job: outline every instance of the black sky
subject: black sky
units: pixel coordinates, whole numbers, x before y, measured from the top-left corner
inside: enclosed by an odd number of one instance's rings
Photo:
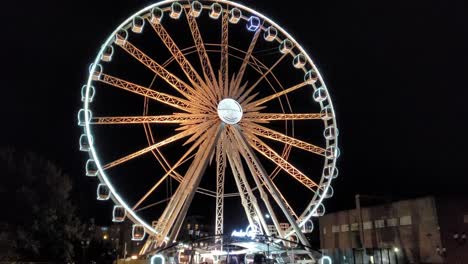
[[[389,195],[398,198],[428,194],[466,193],[468,158],[465,152],[468,146],[467,102],[468,96],[468,4],[462,0],[452,1],[329,1],[286,1],[245,1],[241,2],[268,16],[284,27],[310,54],[321,71],[334,101],[340,132],[341,157],[339,162],[340,178],[334,183],[336,196],[326,203],[329,211],[352,206],[355,193]],[[82,200],[82,213],[91,216],[98,207],[94,201],[95,185],[83,177],[85,157],[78,150],[78,139],[81,132],[76,125],[76,113],[80,106],[80,89],[86,77],[88,66],[106,36],[127,16],[151,3],[150,1],[9,1],[2,4],[1,18],[3,27],[0,38],[2,70],[0,74],[2,95],[0,107],[2,120],[0,144],[35,151],[54,161],[76,180],[75,190]]]

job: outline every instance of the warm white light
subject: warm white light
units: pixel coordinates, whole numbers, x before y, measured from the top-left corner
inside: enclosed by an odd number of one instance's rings
[[[133,255],[132,254],[131,259],[136,260],[138,258],[137,255]]]
[[[395,253],[399,252],[399,248],[398,247],[394,247],[394,249],[393,249]]]

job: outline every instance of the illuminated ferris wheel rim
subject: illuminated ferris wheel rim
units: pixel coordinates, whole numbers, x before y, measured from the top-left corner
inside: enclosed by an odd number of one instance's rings
[[[93,143],[89,142],[91,155],[94,160],[99,171],[98,176],[101,182],[104,182],[109,188],[111,196],[115,203],[124,207],[128,217],[133,221],[142,225],[149,234],[157,234],[156,230],[142,219],[128,206],[123,198],[116,191],[111,183],[102,167],[95,148],[94,149]],[[265,16],[250,8],[234,2],[228,1],[205,0],[204,2],[220,3],[239,8],[262,19],[282,33],[288,39],[293,42],[295,47],[304,55],[311,66],[315,71],[322,85],[326,90],[326,86],[320,73],[305,50],[298,44],[294,38],[281,27]],[[173,0],[166,0],[148,6],[135,13],[118,26],[109,36],[100,49],[89,71],[94,72],[105,50],[106,46],[112,43],[116,34],[121,29],[128,28],[134,18],[138,16],[145,16],[152,8],[164,6],[179,1]],[[299,226],[304,225],[310,219],[317,209],[322,203],[324,196],[316,192],[310,203],[299,218]],[[90,124],[90,116],[88,116],[89,105],[89,101],[85,100],[84,104],[85,116],[85,132],[89,140],[91,141],[92,135]],[[336,127],[335,115],[333,105],[329,95],[328,102],[332,116],[330,122]],[[327,180],[325,185],[323,185],[325,180],[322,175],[319,185],[324,188],[324,193],[330,188],[331,180]],[[86,96],[88,97],[93,80],[90,73],[87,81]],[[325,165],[331,165],[333,169],[335,168],[337,155],[330,161],[325,160]],[[338,147],[338,135],[333,140],[333,145]],[[330,140],[326,139],[326,148],[330,147]],[[183,4],[183,8],[190,8],[189,4]],[[265,31],[267,29],[262,25],[259,30]],[[249,18],[242,15],[241,19],[246,20]],[[290,236],[294,231],[291,230],[289,233]],[[227,11],[223,7],[223,13]],[[170,7],[164,7],[167,9]]]

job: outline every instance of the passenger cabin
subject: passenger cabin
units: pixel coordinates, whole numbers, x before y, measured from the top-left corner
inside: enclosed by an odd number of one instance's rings
[[[269,42],[270,42],[276,39],[277,35],[277,29],[275,27],[271,26],[270,26],[265,30],[264,35],[264,39]]]
[[[333,125],[329,125],[331,126],[327,126],[324,130],[324,137],[328,140],[332,140],[336,139],[336,138],[338,134],[338,129]]]
[[[279,47],[280,52],[283,54],[285,54],[291,52],[294,45],[293,44],[289,39],[286,39],[282,41]]]
[[[330,106],[327,106],[323,108],[320,113],[321,113],[321,116],[322,120],[330,120],[333,116],[332,110]]]
[[[145,237],[145,230],[143,226],[138,224],[134,224],[132,228],[132,240],[135,241],[142,241]]]
[[[316,217],[320,217],[324,215],[325,213],[325,208],[323,204],[321,202],[316,209],[317,210],[313,211],[312,216]]]
[[[135,33],[141,33],[143,30],[145,23],[145,19],[143,17],[139,16],[135,16],[133,19],[132,23],[132,27],[131,30]]]
[[[321,87],[317,89],[316,89],[313,94],[313,99],[317,102],[322,102],[326,100],[327,98],[327,92],[325,88]]]
[[[91,64],[90,67],[91,74],[92,76],[92,80],[100,80],[101,75],[103,70],[103,68],[101,64],[96,64],[93,71],[93,65],[95,64]]]
[[[259,18],[255,16],[251,16],[248,20],[246,26],[249,31],[253,31],[253,32],[257,31],[260,27],[260,20]]]
[[[304,67],[307,61],[306,62],[306,58],[303,54],[299,54],[295,56],[293,60],[293,65],[295,68],[300,69]]]
[[[88,159],[86,163],[85,170],[86,168],[86,176],[93,177],[97,176],[98,172],[98,169],[96,163],[94,159]]]
[[[100,183],[97,187],[97,200],[108,200],[110,197],[110,190],[108,186],[106,184]]]
[[[183,8],[181,4],[177,2],[173,2],[171,6],[170,17],[174,19],[179,19],[183,11]]]
[[[325,166],[323,170],[323,175],[325,179],[334,179],[338,177],[338,168],[332,165],[334,164],[330,164],[326,166]]]
[[[90,151],[91,146],[93,142],[92,143],[93,139],[91,135],[89,138],[86,134],[82,134],[80,137],[79,142],[79,149],[80,151],[84,151],[86,152]]]
[[[119,205],[115,205],[113,209],[113,217],[112,221],[115,222],[123,222],[125,219],[126,215],[126,211],[124,207]]]
[[[210,18],[214,19],[218,19],[222,13],[223,10],[221,5],[218,3],[213,3],[210,8],[210,10],[209,14]]]
[[[89,120],[91,119],[92,115],[90,110],[85,111],[84,109],[80,109],[77,116],[78,116],[78,125],[81,126],[85,126],[86,122],[86,115],[88,115]]]
[[[332,145],[328,147],[325,152],[325,157],[328,159],[333,159],[339,157],[339,149],[337,148],[333,145]]]
[[[314,228],[313,222],[311,220],[307,220],[304,224],[301,229],[302,233],[312,233],[312,232]]]
[[[88,102],[92,102],[95,94],[95,90],[94,86],[89,86],[89,91],[86,95],[88,86],[87,85],[83,85],[81,91],[81,99],[84,103],[87,99]]]
[[[115,37],[115,41],[114,41],[116,44],[121,46],[125,44],[128,38],[128,34],[127,30],[123,29],[121,29],[116,33]]]
[[[199,2],[197,1],[193,1],[191,5],[190,11],[189,14],[190,15],[195,18],[199,17],[203,9],[203,5]]]
[[[105,62],[110,62],[112,58],[113,52],[114,54],[114,50],[113,46],[109,45],[107,45],[104,49],[104,50],[101,56],[101,60]]]
[[[328,189],[326,186],[327,183],[325,181],[324,185],[319,188],[319,195],[324,198],[327,199],[332,197],[334,193],[334,188],[333,190],[332,186],[328,186]]]
[[[163,10],[158,7],[156,7],[151,10],[150,22],[154,24],[159,24],[161,21],[163,17]]]
[[[229,22],[233,24],[237,24],[242,16],[242,12],[238,8],[234,8],[232,9],[231,9],[229,17]]]
[[[304,76],[304,81],[308,83],[309,84],[314,84],[318,79],[318,75],[316,71],[314,70],[309,70],[309,72],[308,70]]]

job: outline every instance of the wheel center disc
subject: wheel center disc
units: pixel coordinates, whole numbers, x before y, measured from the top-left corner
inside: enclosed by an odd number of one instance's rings
[[[226,99],[221,100],[218,105],[217,110],[219,118],[224,122],[228,124],[235,124],[239,122],[242,118],[243,112],[241,105],[235,100],[230,98],[226,98]]]

